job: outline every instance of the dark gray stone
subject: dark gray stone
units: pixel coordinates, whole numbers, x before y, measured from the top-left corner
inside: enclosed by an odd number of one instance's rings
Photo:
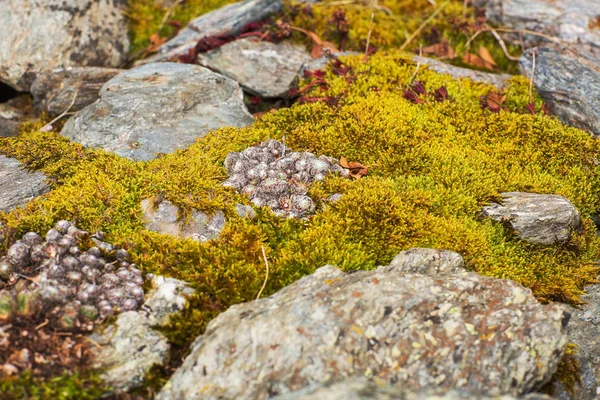
[[[248,38],[244,38],[229,43],[216,49],[198,55],[198,63],[233,79],[249,92],[265,98],[287,97],[289,90],[297,78],[301,66],[307,61],[311,59],[310,55],[302,48],[285,42],[278,44]]]
[[[564,331],[567,314],[563,305],[540,305],[529,290],[513,282],[470,274],[435,276],[379,271],[363,271],[347,274],[332,266],[325,266],[269,297],[233,306],[210,322],[204,334],[193,343],[190,354],[158,395],[159,400],[188,399],[265,399],[323,382],[334,382],[365,376],[386,384],[392,383],[413,391],[431,387],[450,389],[467,389],[479,395],[509,394],[515,396],[532,392],[548,381],[555,371],[567,344],[567,337]]]
[[[187,147],[212,130],[226,126],[242,127],[254,121],[243,104],[243,94],[237,83],[225,77],[200,66],[174,63],[152,63],[126,71],[109,80],[101,89],[99,99],[74,115],[65,125],[61,134],[88,147],[101,148],[126,158],[145,161],[153,159],[160,153],[168,153]]]
[[[37,74],[50,71],[55,68],[73,66],[100,66],[115,67],[121,65],[126,59],[129,48],[128,30],[124,14],[125,2],[121,0],[2,0],[0,4],[0,25],[2,32],[0,36],[0,80],[20,91],[28,91]]]
[[[20,125],[24,122],[35,120],[35,115],[32,101],[30,96],[26,95],[21,95],[6,102],[0,104],[0,137],[12,137],[18,135]]]
[[[569,200],[562,196],[555,195],[515,192],[501,193],[503,199],[502,204],[493,203],[482,208],[482,215],[509,224],[512,229],[516,231],[520,238],[529,242],[542,245],[550,245],[567,242],[570,238],[573,230],[580,229],[581,222],[579,212]]]
[[[157,54],[141,61],[142,64],[150,62],[175,60],[179,57],[187,55],[190,50],[193,49],[200,40],[207,37],[217,35],[235,35],[250,23],[259,21],[281,10],[284,3],[280,0],[246,0],[239,2],[227,5],[209,13],[203,15],[193,20],[173,38],[160,47]]]
[[[31,92],[34,97],[36,109],[41,112],[44,111],[51,115],[58,115],[68,109],[72,112],[78,111],[97,100],[101,87],[109,80],[124,70],[113,68],[89,67],[70,67],[57,69],[38,75],[31,87]]]
[[[42,172],[32,172],[25,170],[23,165],[17,160],[0,155],[0,194],[0,211],[7,212],[11,211],[17,207],[25,205],[28,201],[49,191],[50,187],[45,183],[46,177]]]

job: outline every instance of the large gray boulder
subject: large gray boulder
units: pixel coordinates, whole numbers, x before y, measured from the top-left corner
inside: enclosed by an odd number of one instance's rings
[[[212,130],[226,126],[242,127],[254,121],[243,104],[243,94],[237,83],[232,80],[200,66],[174,63],[152,63],[128,70],[109,80],[101,89],[99,99],[73,116],[65,125],[61,134],[86,146],[103,149],[129,159],[146,161],[154,158],[161,153],[168,153],[185,148]]]
[[[198,63],[233,79],[248,91],[256,95],[266,98],[287,97],[290,89],[296,80],[300,69],[304,63],[311,59],[310,55],[303,48],[287,43],[276,44],[249,38],[245,38],[231,42],[213,50],[198,55]]]
[[[37,74],[60,67],[77,66],[99,66],[116,67],[122,64],[126,59],[129,48],[129,43],[126,19],[122,13],[126,2],[118,0],[2,0],[0,6],[0,80],[20,91],[28,91]]]
[[[68,109],[71,112],[78,111],[97,100],[101,87],[109,80],[124,70],[113,68],[91,67],[70,67],[68,68],[60,68],[44,73],[38,75],[32,85],[31,92],[35,100],[35,105],[38,111],[44,111],[51,115],[56,115],[60,114]]]
[[[586,131],[596,136],[600,135],[600,84],[600,56],[595,59],[584,53],[574,52],[568,49],[561,49],[546,47],[542,47],[537,50],[534,84],[539,94],[550,106],[552,112],[563,122]],[[523,52],[519,60],[519,67],[523,74],[531,78],[534,49]]]
[[[203,15],[193,20],[173,38],[162,45],[154,56],[144,59],[140,63],[175,60],[179,57],[188,55],[200,40],[208,37],[221,35],[234,36],[250,23],[259,21],[281,10],[283,6],[282,0],[246,0],[227,5],[209,13]]]
[[[579,212],[571,202],[563,196],[543,194],[515,192],[501,193],[503,204],[493,203],[482,208],[482,215],[507,224],[515,231],[521,239],[540,245],[550,245],[564,243],[570,239],[573,230],[580,229],[581,222]]]
[[[416,391],[428,387],[467,389],[479,395],[526,394],[538,388],[550,379],[562,357],[567,341],[564,327],[568,315],[562,305],[540,305],[530,291],[513,282],[470,274],[446,275],[442,277],[381,271],[363,271],[347,274],[332,266],[325,266],[269,297],[231,307],[211,322],[204,333],[193,343],[190,354],[158,395],[157,399],[264,399],[323,382],[333,382],[364,376]]]
[[[27,171],[21,163],[15,159],[0,155],[0,211],[7,212],[11,211],[17,207],[25,205],[28,201],[49,191],[50,189],[46,182],[46,176],[40,172],[33,172]]]

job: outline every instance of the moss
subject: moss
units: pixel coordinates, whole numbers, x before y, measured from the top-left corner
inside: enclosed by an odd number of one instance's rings
[[[217,314],[234,304],[255,299],[267,275],[261,251],[264,246],[271,269],[263,295],[269,295],[325,264],[335,264],[346,270],[369,269],[388,263],[397,252],[415,246],[440,247],[460,252],[469,268],[483,275],[512,279],[532,289],[538,300],[578,303],[585,284],[594,282],[599,270],[593,265],[600,255],[599,243],[591,216],[600,213],[599,144],[587,134],[540,112],[541,102],[534,92],[535,116],[525,108],[529,101],[528,81],[514,78],[506,90],[506,107],[498,113],[480,107],[480,98],[497,88],[467,80],[455,80],[420,67],[418,73],[405,54],[381,52],[364,63],[361,56],[346,58],[347,73],[328,67],[324,78],[328,88],[314,86],[304,92],[304,98],[338,98],[337,104],[322,102],[307,103],[265,114],[248,128],[223,128],[206,135],[189,148],[145,163],[128,161],[102,151],[87,149],[61,138],[57,133],[41,133],[32,126],[17,137],[0,139],[0,153],[15,157],[51,176],[53,190],[22,208],[0,215],[0,219],[10,230],[12,238],[29,230],[44,231],[60,218],[73,219],[83,230],[103,230],[111,243],[130,249],[133,260],[145,272],[165,274],[190,282],[197,290],[185,312],[173,320],[165,332],[181,353]],[[270,211],[261,208],[255,221],[244,220],[233,211],[236,202],[249,203],[246,198],[220,185],[227,178],[222,162],[227,154],[269,138],[281,139],[285,135],[286,144],[296,150],[347,158],[369,166],[369,176],[356,181],[331,176],[309,189],[320,207],[315,216],[305,221],[276,218]],[[561,194],[571,200],[581,212],[584,228],[565,246],[542,247],[526,244],[499,223],[479,218],[480,207],[497,198],[503,190]],[[228,220],[219,240],[197,243],[144,230],[139,203],[146,197],[165,198],[182,208],[182,219],[194,208],[210,212],[223,208]],[[418,105],[404,97],[412,78],[422,82],[428,94],[419,95]],[[431,93],[443,86],[447,89],[448,99],[439,103]],[[333,193],[343,193],[341,200],[331,204],[324,200]]]
[[[101,394],[107,389],[101,382],[97,374],[83,373],[64,374],[45,381],[32,377],[31,370],[16,378],[6,378],[0,379],[0,391],[3,400],[18,400],[22,399],[39,400],[94,400],[100,398]]]
[[[581,368],[578,358],[578,354],[579,350],[577,345],[573,343],[568,343],[564,354],[559,364],[557,369],[549,383],[546,384],[539,392],[552,396],[556,396],[555,390],[557,385],[561,385],[571,398],[575,398],[577,396],[576,387],[582,387]]]

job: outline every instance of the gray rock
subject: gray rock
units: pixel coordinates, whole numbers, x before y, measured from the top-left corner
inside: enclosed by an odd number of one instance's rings
[[[309,60],[303,64],[299,72],[302,77],[305,71],[312,71],[322,69],[326,67],[330,59],[328,56],[324,55],[315,59]],[[331,54],[335,57],[341,57],[351,55],[361,55],[362,53],[351,51],[346,51],[344,52],[335,52]]]
[[[481,82],[493,85],[499,88],[502,88],[507,86],[509,80],[512,76],[508,74],[498,74],[483,72],[465,68],[458,67],[430,58],[418,56],[414,56],[413,59],[415,62],[423,64],[434,71],[443,74],[448,74],[457,79],[466,78],[476,82]]]
[[[595,60],[584,54],[576,53],[568,49],[561,50],[548,47],[542,47],[537,50],[534,84],[541,97],[549,104],[552,111],[563,122],[589,132],[597,136],[600,135],[600,97],[596,94],[600,93],[600,56]],[[519,62],[520,70],[524,75],[531,76],[533,58],[532,54],[533,50],[528,50],[521,55]]]
[[[286,42],[278,44],[263,41],[259,41],[249,38],[244,38],[229,43],[216,49],[198,55],[198,63],[233,79],[248,91],[256,95],[267,98],[282,97],[287,97],[289,90],[297,78],[300,69],[304,63],[311,59],[310,55],[302,48]]]
[[[67,122],[61,133],[65,136],[86,146],[104,149],[130,159],[146,161],[154,158],[160,153],[169,153],[186,147],[212,130],[225,126],[242,127],[254,121],[244,105],[242,91],[234,81],[199,66],[174,63],[152,63],[123,72],[107,82],[100,91],[100,98],[94,103],[80,111]]]
[[[240,204],[236,204],[235,208],[238,215],[243,218],[247,218],[251,220],[252,220],[256,219],[258,215],[257,214],[255,210],[250,206]]]
[[[72,112],[78,111],[97,100],[101,87],[110,79],[124,70],[113,68],[89,67],[70,67],[68,68],[61,68],[45,73],[39,74],[33,83],[31,88],[31,92],[35,100],[35,105],[37,110],[46,112],[51,115],[58,115],[68,109]]]
[[[30,96],[22,95],[0,104],[0,137],[10,137],[17,136],[19,132],[19,127],[21,123],[34,120],[35,116],[32,103]]]
[[[153,279],[152,284],[155,289],[148,294],[148,298],[142,307],[142,311],[146,316],[150,325],[163,327],[167,325],[171,316],[176,313],[182,311],[187,303],[187,297],[195,292],[189,286],[186,282],[172,278],[167,278],[158,276]]]
[[[331,384],[319,384],[287,394],[277,396],[272,400],[391,400],[515,400],[519,399],[526,400],[551,400],[552,397],[541,394],[531,394],[516,398],[510,395],[484,396],[463,390],[426,389],[417,391],[413,391],[400,387],[375,382],[362,377]]]
[[[11,211],[17,207],[25,205],[28,201],[49,191],[50,187],[45,183],[46,177],[42,172],[32,172],[25,170],[22,164],[17,160],[0,155],[0,188],[3,188],[0,192],[0,211],[7,212]]]
[[[567,242],[570,238],[573,230],[579,229],[581,224],[579,212],[569,200],[562,196],[555,195],[515,192],[507,192],[501,194],[503,198],[502,204],[493,203],[482,208],[483,217],[490,217],[498,221],[506,223],[517,232],[520,238],[535,244],[548,245]]]
[[[563,305],[540,305],[529,290],[513,282],[471,274],[447,275],[441,279],[426,275],[378,271],[363,271],[347,274],[332,266],[325,266],[269,297],[231,307],[210,322],[204,334],[193,343],[190,354],[158,395],[157,399],[263,399],[301,389],[312,384],[364,376],[415,390],[430,387],[468,389],[479,394],[505,394],[518,395],[531,392],[548,381],[556,369],[567,343],[564,327],[568,315]]]
[[[189,51],[193,49],[200,40],[207,37],[217,35],[236,35],[248,24],[259,21],[281,10],[284,3],[280,0],[246,0],[239,2],[227,5],[209,13],[203,15],[193,20],[173,38],[160,47],[157,54],[141,61],[140,63],[144,63],[174,60],[182,56],[187,55]]]
[[[123,13],[125,2],[121,0],[106,0],[102,1],[86,0],[5,0],[0,2],[0,24],[2,31],[0,38],[0,80],[20,91],[28,91],[37,74],[60,67],[77,66],[102,66],[117,67],[125,61],[129,48],[129,41],[126,20]]]
[[[438,275],[452,273],[466,272],[463,258],[457,253],[451,251],[427,248],[412,248],[397,255],[388,266],[380,266],[377,271],[396,272],[419,273],[434,275]]]

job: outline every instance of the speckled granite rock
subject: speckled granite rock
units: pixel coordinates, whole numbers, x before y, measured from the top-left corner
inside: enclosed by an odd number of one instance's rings
[[[568,315],[562,305],[540,305],[530,291],[513,282],[485,277],[474,274],[448,275],[438,278],[426,275],[376,271],[362,271],[347,275],[333,266],[325,266],[269,297],[232,307],[211,322],[203,335],[194,341],[190,354],[158,395],[157,399],[263,399],[301,389],[316,383],[366,376],[414,390],[430,387],[468,389],[479,394],[524,394],[535,390],[549,380],[561,359],[567,340],[564,328]]]
[[[187,55],[189,50],[193,49],[200,40],[209,36],[218,35],[234,35],[238,33],[248,24],[259,21],[281,10],[284,3],[280,0],[246,0],[227,5],[216,10],[203,15],[193,20],[173,38],[160,47],[157,54],[141,61],[140,63],[144,63],[174,60],[183,55]]]
[[[0,80],[20,91],[28,91],[37,74],[59,67],[76,66],[102,66],[115,67],[123,63],[126,59],[129,48],[128,32],[125,17],[122,12],[126,6],[123,0],[104,0],[100,1],[88,0],[2,0],[0,4],[0,25],[2,32],[0,36]]]
[[[56,69],[45,73],[39,74],[33,83],[31,89],[32,95],[34,96],[36,109],[40,112],[44,111],[51,115],[57,115],[68,109],[72,112],[78,111],[97,100],[101,87],[109,80],[124,70],[113,68],[89,67],[70,67]]]
[[[160,153],[169,153],[186,147],[212,130],[225,126],[243,127],[253,121],[243,102],[243,94],[237,83],[225,77],[200,66],[174,63],[152,63],[128,70],[114,77],[103,86],[98,100],[77,113],[65,125],[61,134],[88,147],[102,148],[126,158],[145,161],[153,159]]]
[[[431,275],[436,275],[466,272],[463,258],[457,253],[451,251],[427,248],[412,248],[398,254],[388,266],[380,266],[377,271],[388,272],[396,272],[419,273]]]
[[[17,160],[0,155],[0,211],[8,212],[19,206],[25,205],[28,201],[49,191],[50,187],[45,183],[46,177],[42,172],[32,172],[25,170],[23,165]]]
[[[518,400],[551,400],[552,397],[541,394],[531,394],[520,397],[515,397],[510,395],[484,396],[463,390],[426,389],[418,391],[411,391],[402,387],[383,384],[378,384],[363,377],[360,377],[332,384],[322,384],[316,385],[290,393],[275,397],[273,400]]]
[[[278,44],[257,40],[250,38],[245,38],[228,43],[216,49],[198,55],[198,63],[233,79],[249,92],[265,98],[286,97],[297,76],[302,65],[312,58],[303,48],[285,42]]]
[[[520,238],[535,244],[548,245],[567,242],[570,238],[572,231],[580,228],[581,222],[579,212],[569,200],[562,196],[556,195],[516,192],[507,192],[501,194],[503,198],[502,204],[493,203],[482,208],[482,215],[509,224],[518,234]]]

